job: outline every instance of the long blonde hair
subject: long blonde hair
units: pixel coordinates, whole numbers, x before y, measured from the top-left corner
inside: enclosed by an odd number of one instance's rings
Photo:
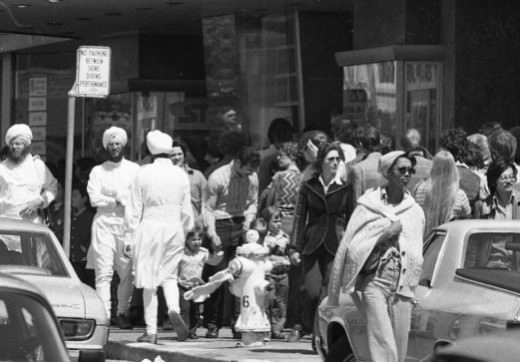
[[[453,155],[449,151],[441,150],[434,156],[432,167],[428,181],[428,191],[426,195],[424,207],[425,217],[425,236],[429,235],[432,229],[450,220],[459,187],[459,176]]]

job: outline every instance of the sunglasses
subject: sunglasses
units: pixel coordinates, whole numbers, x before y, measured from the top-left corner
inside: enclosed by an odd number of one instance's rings
[[[517,179],[516,175],[504,175],[500,177],[499,178],[498,180],[502,182],[513,182],[513,183],[517,181]]]
[[[400,167],[396,169],[400,175],[404,175],[408,173],[409,175],[413,175],[415,173],[415,169],[412,167]]]

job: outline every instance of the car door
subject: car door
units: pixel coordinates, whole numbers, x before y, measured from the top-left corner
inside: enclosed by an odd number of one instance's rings
[[[434,344],[437,340],[434,331],[437,320],[444,318],[429,307],[429,299],[432,293],[432,282],[442,247],[446,238],[446,231],[436,230],[425,240],[423,269],[419,284],[416,289],[416,298],[413,303],[411,326],[408,353],[408,361],[420,361],[427,357],[432,353]]]

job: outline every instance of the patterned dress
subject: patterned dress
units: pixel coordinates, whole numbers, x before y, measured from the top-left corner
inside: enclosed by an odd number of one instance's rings
[[[282,171],[277,172],[273,177],[273,180],[271,185],[272,191],[267,201],[267,205],[272,205],[276,206],[281,210],[282,216],[282,230],[287,234],[291,235],[292,226],[297,198],[301,181],[301,171],[295,166]]]

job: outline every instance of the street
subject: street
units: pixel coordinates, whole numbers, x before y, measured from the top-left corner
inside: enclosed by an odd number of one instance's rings
[[[138,328],[131,330],[112,329],[106,349],[107,353],[107,360],[141,361],[146,358],[153,360],[159,355],[165,361],[246,361],[265,361],[280,362],[290,360],[296,362],[320,362],[319,356],[312,350],[310,337],[305,337],[300,342],[290,343],[283,341],[270,341],[265,346],[251,349],[236,347],[238,340],[232,339],[230,328],[224,328],[220,330],[220,338],[214,339],[202,338],[180,342],[176,340],[175,332],[159,330],[159,338],[158,345],[145,344],[135,342],[138,336],[144,333],[144,328]],[[198,335],[204,335],[205,329],[198,329]]]

